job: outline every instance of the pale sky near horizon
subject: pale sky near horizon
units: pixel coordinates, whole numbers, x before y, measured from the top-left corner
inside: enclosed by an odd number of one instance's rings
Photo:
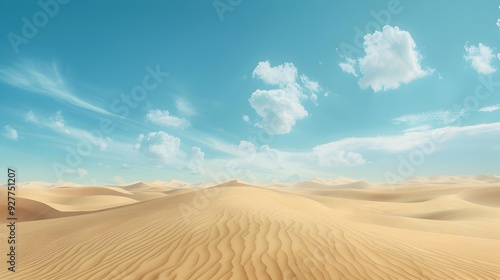
[[[500,60],[500,1],[421,1],[401,0],[361,1],[250,1],[242,0],[192,1],[41,1],[0,1],[0,133],[1,167],[16,167],[20,181],[69,181],[85,184],[118,184],[126,182],[176,179],[193,183],[231,178],[261,182],[306,180],[314,177],[333,178],[341,176],[382,182],[403,179],[410,176],[498,174],[500,165]]]

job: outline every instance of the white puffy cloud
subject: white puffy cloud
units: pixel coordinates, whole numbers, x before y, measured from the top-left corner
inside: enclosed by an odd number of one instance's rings
[[[460,111],[439,110],[437,111],[426,112],[417,114],[409,114],[398,117],[394,119],[394,122],[399,124],[400,123],[406,124],[412,126],[431,123],[435,122],[441,124],[449,124],[454,122],[465,114],[465,110],[464,109]]]
[[[247,115],[243,115],[242,120],[243,118],[243,121],[247,122],[251,121],[249,119],[249,116]]]
[[[317,164],[321,167],[327,167],[350,166],[355,166],[362,165],[366,163],[366,161],[361,154],[354,152],[334,149],[330,149],[330,146],[325,145],[323,146],[318,146],[313,149],[313,157],[316,161]]]
[[[190,122],[186,119],[170,115],[169,111],[165,110],[153,109],[155,110],[149,110],[149,111],[146,116],[147,119],[153,123],[159,125],[177,128],[185,128],[189,126]]]
[[[191,173],[200,174],[204,174],[204,155],[205,155],[199,147],[191,147],[191,152],[188,158],[187,168]]]
[[[354,67],[355,67],[356,63],[356,60],[352,58],[346,58],[346,62],[343,62],[339,63],[339,65],[343,71],[356,77],[358,76]]]
[[[309,97],[316,104],[318,97],[315,93],[319,91],[321,87],[317,82],[312,80],[305,75],[298,76],[298,69],[291,63],[285,63],[272,68],[268,61],[258,62],[257,66],[254,70],[252,76],[260,79],[267,84],[277,86],[277,89],[267,90],[257,90],[253,92],[249,100],[251,106],[262,119],[262,121],[259,125],[265,129],[270,134],[285,134],[290,133],[297,120],[307,117],[308,113],[301,103],[301,99],[307,99],[308,97],[304,92],[309,93]]]
[[[397,89],[401,84],[405,84],[432,73],[433,69],[422,69],[421,62],[421,54],[416,50],[416,45],[410,33],[397,27],[387,25],[380,31],[376,31],[372,34],[366,34],[364,37],[364,47],[365,55],[357,60],[361,77],[358,82],[361,88],[371,87],[373,91],[377,92],[382,90]],[[355,61],[347,59],[347,62],[340,67],[349,74],[357,75],[354,69]]]
[[[464,46],[466,53],[464,56],[465,60],[471,63],[472,68],[481,74],[487,75],[496,72],[496,68],[492,64],[493,60],[495,57],[491,48],[479,42],[478,46],[471,45],[471,46],[466,45]]]
[[[151,132],[146,135],[140,134],[137,139],[137,143],[135,146],[135,148],[149,158],[155,159],[159,159],[165,163],[171,163],[175,158],[179,151],[180,143],[180,139],[176,137],[172,136],[162,130],[157,132]]]
[[[253,70],[252,76],[253,78],[258,77],[266,83],[272,85],[284,85],[292,83],[296,83],[295,82],[298,72],[297,68],[291,63],[286,63],[279,65],[275,67],[271,67],[269,61],[263,61],[258,63],[257,67]]]
[[[302,105],[298,96],[295,95],[282,89],[275,90],[258,90],[251,94],[249,101],[251,105],[259,116],[262,117],[262,126],[269,134],[285,134],[290,133],[297,120],[307,117],[308,113]]]
[[[497,105],[486,106],[479,109],[480,112],[493,112],[499,110],[500,110],[500,104],[495,104]]]
[[[4,136],[9,139],[13,140],[17,140],[18,139],[18,135],[17,130],[10,126],[11,125],[6,125],[4,128],[5,132],[4,130],[3,136]]]

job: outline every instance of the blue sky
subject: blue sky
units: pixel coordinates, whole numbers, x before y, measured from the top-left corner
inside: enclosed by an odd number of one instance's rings
[[[306,180],[315,177],[332,178],[343,176],[382,182],[398,180],[411,176],[498,174],[500,153],[500,79],[499,74],[500,2],[492,1],[283,1],[70,1],[42,0],[38,2],[24,1],[4,1],[0,3],[1,32],[0,57],[0,145],[2,166],[16,166],[21,181],[68,181],[87,184],[112,184],[129,182],[178,179],[194,183],[232,178],[261,182]]]

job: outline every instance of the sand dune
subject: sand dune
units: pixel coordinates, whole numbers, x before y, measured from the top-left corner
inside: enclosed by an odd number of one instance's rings
[[[76,187],[74,188],[32,189],[28,189],[20,188],[17,194],[18,197],[40,202],[59,211],[67,212],[70,211],[80,211],[78,212],[92,211],[139,202],[132,198],[133,194],[124,190],[107,187]]]
[[[158,192],[167,191],[176,188],[164,185],[157,185],[153,183],[139,182],[125,186],[121,187],[125,190],[130,191],[141,191]]]
[[[191,187],[193,186],[187,183],[176,180],[171,180],[165,184],[167,186],[173,188],[184,188]]]
[[[496,187],[487,187],[485,188],[480,188],[466,191],[460,195],[460,198],[473,203],[485,206],[492,207],[500,208],[500,188]]]
[[[29,221],[56,218],[82,214],[82,212],[64,212],[52,207],[45,203],[29,199],[23,198],[18,198],[17,201],[16,216],[19,221]],[[4,198],[0,203],[0,209],[7,209],[7,204]]]
[[[358,181],[350,179],[345,178],[341,178],[333,180],[328,180],[320,178],[313,178],[313,179],[296,183],[286,184],[278,183],[274,183],[267,186],[273,188],[278,188],[301,189],[324,189],[328,190],[337,189],[361,189],[374,187],[378,184],[369,183],[364,181]],[[252,184],[246,183],[248,185]]]
[[[500,177],[493,175],[477,175],[475,176],[441,176],[419,177],[410,177],[403,181],[403,183],[429,183],[440,184],[438,183],[447,184],[451,184],[449,183],[458,184],[469,184],[473,183],[477,184],[500,183]]]
[[[374,185],[355,189],[326,187],[334,184],[330,181],[304,183],[306,188],[290,188],[270,189],[235,180],[216,187],[204,189],[190,188],[171,189],[165,193],[165,186],[157,186],[153,183],[140,183],[125,187],[123,192],[110,188],[89,188],[80,190],[52,189],[37,193],[40,201],[35,201],[35,195],[20,202],[24,207],[44,214],[39,217],[28,212],[22,215],[33,215],[34,220],[20,222],[19,268],[15,274],[8,273],[3,262],[0,271],[0,279],[291,279],[500,279],[500,212],[497,195],[500,191],[500,183],[486,179],[480,188],[475,183],[478,178],[471,178],[472,185],[447,183],[430,184]],[[135,201],[122,205],[115,206],[107,202],[108,207],[68,217],[69,209],[46,208],[55,196],[67,205],[76,207],[102,205],[101,200],[130,199]],[[151,193],[160,192],[161,196],[141,201],[134,199],[136,192]],[[6,238],[6,232],[0,231],[0,240]]]
[[[29,182],[18,184],[18,185],[23,188],[53,188],[58,186],[57,184],[49,183],[48,182],[32,181],[33,182]]]
[[[257,186],[259,185],[249,183],[241,180],[231,180],[225,183],[219,184],[218,187],[230,187],[228,186],[234,187],[238,186],[242,187],[249,186]]]
[[[51,194],[64,195],[78,196],[99,195],[108,195],[129,196],[134,194],[122,188],[109,186],[105,187],[100,187],[90,186],[88,187],[62,187],[51,190]]]

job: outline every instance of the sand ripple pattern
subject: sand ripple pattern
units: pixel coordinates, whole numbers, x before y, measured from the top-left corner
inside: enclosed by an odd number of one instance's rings
[[[347,220],[342,211],[304,196],[251,187],[225,187],[220,189],[187,221],[179,210],[179,205],[192,205],[199,197],[193,192],[160,198],[89,214],[21,223],[19,227],[22,233],[19,237],[19,271],[14,274],[6,273],[3,265],[0,279],[97,279],[101,280],[166,279],[260,279],[441,279],[500,279],[500,240],[449,235],[394,228]],[[440,241],[445,239],[458,246],[445,246]],[[478,248],[486,248],[490,252],[479,252]],[[2,231],[1,240],[6,237]]]

